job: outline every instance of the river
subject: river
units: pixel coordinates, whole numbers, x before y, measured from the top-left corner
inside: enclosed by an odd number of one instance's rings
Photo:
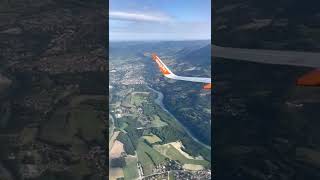
[[[206,148],[211,150],[211,146],[209,146],[205,144],[199,140],[194,136],[193,135],[188,129],[188,128],[183,125],[164,105],[163,102],[164,97],[163,93],[154,89],[149,86],[146,87],[156,93],[157,93],[158,96],[157,97],[155,100],[156,105],[157,104],[166,112],[171,116],[182,126],[185,131],[194,141],[203,146]]]

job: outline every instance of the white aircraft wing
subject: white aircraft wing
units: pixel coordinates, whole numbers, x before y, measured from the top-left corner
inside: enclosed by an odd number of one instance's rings
[[[299,66],[319,68],[320,66],[320,53],[308,52],[289,51],[275,50],[253,49],[237,48],[223,47],[212,45],[212,56],[217,57],[231,59],[249,61],[260,63],[271,64],[277,64],[288,65]]]
[[[167,74],[169,75],[164,75],[167,77],[172,79],[181,80],[195,82],[207,83],[211,83],[211,78],[206,78],[196,77],[192,77],[178,76],[174,74]]]
[[[227,47],[223,47],[212,45],[212,56],[217,57],[228,59],[248,61],[259,63],[271,64],[286,65],[308,67],[315,68],[315,69],[298,78],[295,85],[302,86],[320,86],[320,53],[311,52],[291,51],[274,50],[256,49],[234,48]]]
[[[162,72],[165,77],[172,79],[187,81],[195,82],[199,82],[204,83],[211,84],[211,78],[196,77],[192,77],[180,76],[174,74],[161,60],[156,54],[152,54],[152,56],[153,60],[157,63],[159,67],[161,72]]]

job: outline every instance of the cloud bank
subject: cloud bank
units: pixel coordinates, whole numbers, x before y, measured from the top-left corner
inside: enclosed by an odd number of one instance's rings
[[[135,21],[139,21],[156,22],[167,22],[172,20],[170,17],[162,15],[155,15],[139,13],[133,13],[117,11],[110,11],[109,14],[109,18],[114,20],[118,20]]]

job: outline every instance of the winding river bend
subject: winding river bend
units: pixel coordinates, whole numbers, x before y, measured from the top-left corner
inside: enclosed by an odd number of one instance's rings
[[[156,93],[157,93],[157,98],[154,100],[156,104],[157,104],[166,112],[171,116],[182,126],[185,131],[194,141],[203,146],[206,148],[211,150],[211,146],[209,146],[205,144],[199,140],[194,136],[193,135],[177,118],[167,109],[166,108],[163,103],[164,96],[163,93],[154,89],[149,86],[146,87]]]

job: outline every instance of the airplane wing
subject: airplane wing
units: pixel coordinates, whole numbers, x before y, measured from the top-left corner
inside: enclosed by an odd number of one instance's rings
[[[269,64],[275,64],[288,65],[299,66],[319,68],[320,66],[320,53],[306,52],[289,51],[275,50],[253,49],[237,48],[223,47],[212,45],[212,56],[221,58],[241,60]]]
[[[211,83],[211,78],[193,77],[179,76],[174,74],[161,60],[156,54],[152,54],[152,58],[158,65],[160,70],[163,74],[166,77],[171,79],[187,81],[196,82],[207,83]]]
[[[212,56],[217,57],[229,59],[241,60],[255,62],[259,63],[272,64],[287,65],[307,67],[315,68],[316,69],[298,78],[296,84],[300,86],[320,86],[320,53],[308,52],[287,51],[273,50],[253,49],[237,48],[223,47],[212,45]]]

